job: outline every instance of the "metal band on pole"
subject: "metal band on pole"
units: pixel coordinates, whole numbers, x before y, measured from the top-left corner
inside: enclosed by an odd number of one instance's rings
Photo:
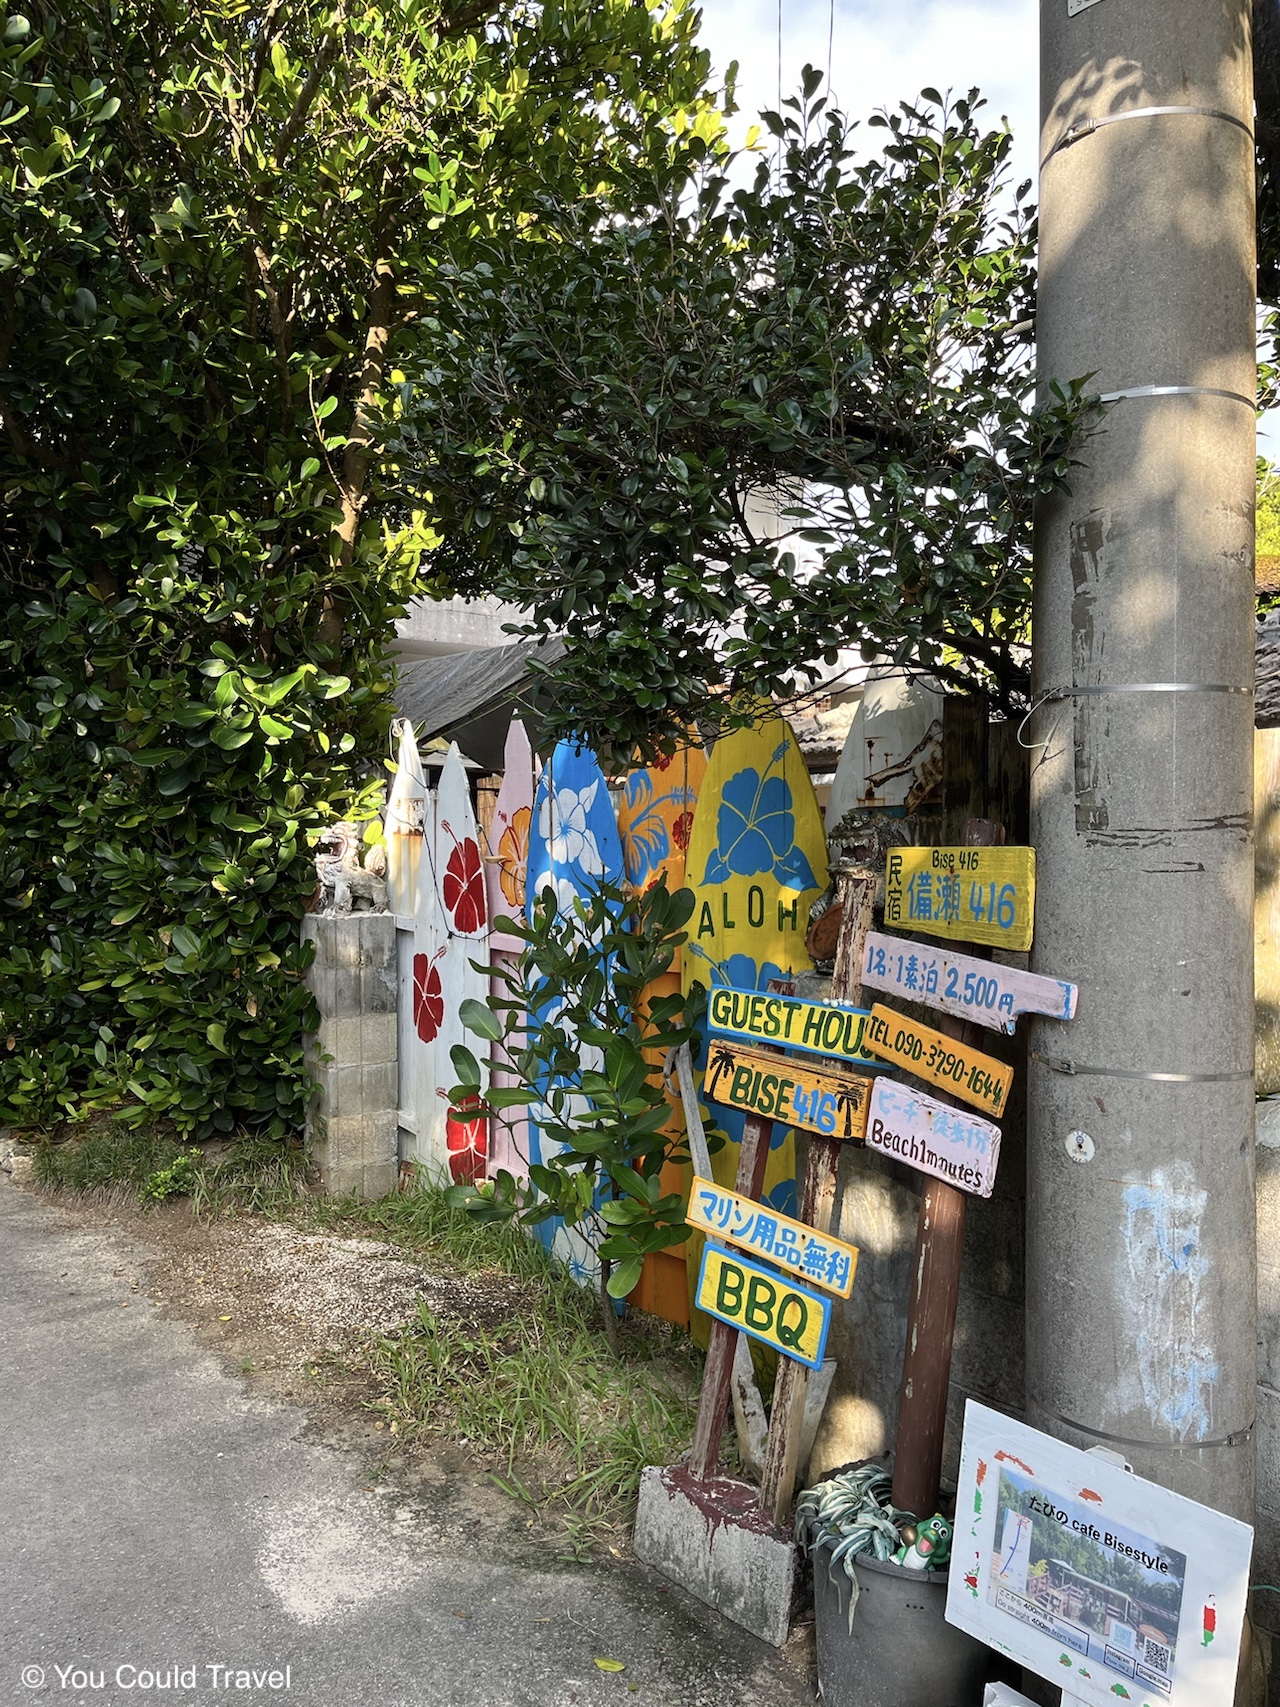
[[[1214,396],[1241,403],[1255,413],[1257,409],[1256,399],[1251,399],[1244,394],[1220,387],[1189,385],[1148,385],[1123,389],[1101,394],[1099,401],[1109,403],[1121,400],[1173,396]]]
[[[1257,1419],[1225,1436],[1209,1440],[1182,1443],[1146,1440],[1118,1435],[1085,1425],[1057,1412],[1033,1398],[1030,1404],[1058,1423],[1073,1430],[1097,1439],[1144,1450],[1177,1452],[1205,1450],[1211,1448],[1231,1447],[1245,1442],[1251,1437]]]
[[[1034,1050],[1030,1052],[1032,1059],[1059,1073],[1069,1075],[1108,1076],[1150,1082],[1178,1084],[1231,1082],[1254,1079],[1254,1069],[1209,1074],[1148,1072],[1107,1066],[1075,1062],[1063,1058],[1051,1057]]]
[[[1253,132],[1249,125],[1235,115],[1219,109],[1201,106],[1153,106],[1126,110],[1119,113],[1079,121],[1070,127],[1041,160],[1040,167],[1042,171],[1055,154],[1094,133],[1105,126],[1134,119],[1162,116],[1195,116],[1211,118],[1226,122],[1242,130],[1253,141]]]
[[[1042,704],[1083,696],[1146,692],[1163,693],[1218,693],[1249,696],[1255,691],[1252,687],[1212,684],[1166,682],[1149,683],[1097,684],[1051,690],[1041,695],[1038,703]]]

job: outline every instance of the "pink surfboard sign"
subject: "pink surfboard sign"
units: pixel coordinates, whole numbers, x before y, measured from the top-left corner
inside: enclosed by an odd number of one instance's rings
[[[523,723],[514,719],[509,727],[504,754],[504,772],[490,828],[486,870],[491,922],[505,917],[523,921],[530,831],[534,797],[534,757]],[[491,1121],[489,1167],[491,1176],[503,1169],[522,1179],[527,1171],[528,1123],[524,1111],[517,1107],[502,1111]],[[519,940],[493,928],[490,937],[490,960],[495,966],[512,965],[522,946]],[[509,1070],[495,1069],[492,1081],[495,1089],[514,1089],[518,1081]],[[491,981],[492,994],[501,998],[507,994],[505,983],[496,975]]]

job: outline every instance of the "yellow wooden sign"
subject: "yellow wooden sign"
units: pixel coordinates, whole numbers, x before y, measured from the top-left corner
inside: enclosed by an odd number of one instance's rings
[[[886,858],[884,925],[967,942],[975,942],[1023,952],[1031,947],[1034,919],[1035,851],[1027,847],[964,847],[893,847]]]
[[[794,1273],[799,1279],[845,1298],[852,1292],[859,1249],[818,1231],[771,1208],[705,1178],[694,1176],[686,1219],[712,1236],[739,1247]]]
[[[871,1078],[825,1072],[775,1053],[755,1051],[714,1040],[709,1047],[703,1094],[707,1099],[749,1113],[767,1116],[781,1123],[843,1140],[857,1140],[865,1136]]]
[[[874,1066],[875,1062],[864,1053],[863,1033],[867,1011],[847,1005],[811,1001],[799,998],[753,992],[734,988],[716,988],[709,993],[708,1022],[713,1033],[749,1042],[769,1042],[785,1048]]]
[[[790,1357],[813,1368],[821,1368],[832,1308],[830,1299],[809,1290],[774,1270],[767,1269],[709,1242],[704,1248],[696,1298],[698,1307]]]
[[[1012,1067],[877,1003],[872,1009],[866,1032],[867,1045],[876,1055],[933,1084],[972,1105],[999,1117],[1002,1112],[1013,1077]]]

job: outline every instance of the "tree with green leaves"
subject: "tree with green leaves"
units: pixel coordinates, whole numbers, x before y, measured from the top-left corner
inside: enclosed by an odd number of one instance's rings
[[[7,616],[0,654],[0,1120],[38,1126],[111,1108],[133,1119],[164,1118],[184,1133],[298,1127],[308,1092],[301,1045],[309,1008],[298,925],[313,879],[308,846],[335,816],[368,817],[389,715],[384,651],[417,564],[397,548],[404,401],[439,371],[441,269],[496,241],[531,250],[554,240],[546,210],[615,194],[630,206],[654,180],[678,183],[720,130],[689,9],[627,0],[401,0],[353,8],[344,0],[74,0],[0,11],[0,562]]]
[[[883,131],[878,151],[857,157],[850,122],[818,95],[819,73],[806,69],[802,95],[764,117],[778,149],[761,155],[753,187],[735,189],[729,162],[710,154],[693,195],[672,184],[611,216],[546,195],[544,215],[566,238],[524,255],[504,235],[449,259],[438,371],[405,402],[408,488],[441,534],[431,565],[458,591],[490,591],[529,609],[529,633],[566,635],[568,656],[549,668],[553,728],[627,746],[720,712],[734,692],[783,693],[843,646],[925,668],[956,686],[986,685],[1007,712],[1027,695],[1032,507],[1037,496],[1069,477],[1071,445],[1090,411],[1079,385],[1034,405],[1034,224],[1021,189],[1007,191],[1008,129],[984,127],[977,93],[951,102],[926,89],[919,103],[869,121]],[[783,518],[779,538],[752,521],[762,498]]]

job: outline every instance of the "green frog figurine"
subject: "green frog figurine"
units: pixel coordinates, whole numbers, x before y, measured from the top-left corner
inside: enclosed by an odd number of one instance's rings
[[[952,1525],[946,1518],[937,1514],[914,1527],[914,1534],[909,1540],[905,1537],[895,1556],[895,1562],[904,1568],[914,1570],[941,1569],[948,1563],[951,1549]]]

